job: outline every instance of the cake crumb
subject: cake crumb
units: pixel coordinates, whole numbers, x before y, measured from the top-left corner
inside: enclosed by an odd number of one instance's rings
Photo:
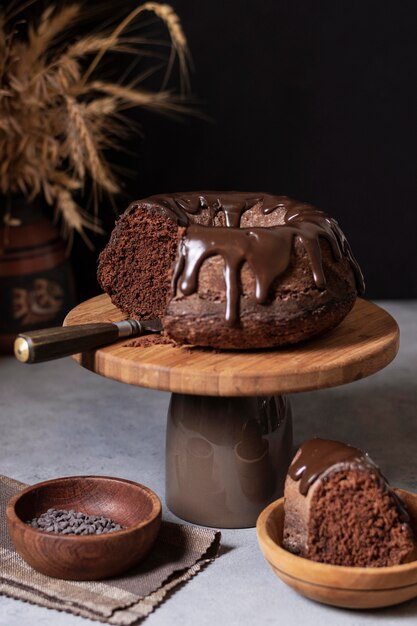
[[[151,347],[155,345],[177,345],[170,339],[166,336],[162,334],[150,334],[137,337],[123,344],[123,347],[142,347]]]

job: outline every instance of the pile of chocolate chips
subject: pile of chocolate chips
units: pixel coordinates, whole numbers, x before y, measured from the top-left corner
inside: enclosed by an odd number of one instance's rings
[[[83,535],[100,534],[123,530],[124,527],[119,524],[112,519],[101,516],[90,515],[72,510],[66,510],[50,508],[38,517],[26,522],[30,527],[46,532],[53,532],[63,534]]]

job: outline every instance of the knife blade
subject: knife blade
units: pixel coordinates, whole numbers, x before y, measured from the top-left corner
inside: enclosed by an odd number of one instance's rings
[[[157,333],[162,331],[163,327],[160,319],[156,319],[139,321],[134,319],[130,319],[117,322],[93,323],[71,326],[42,329],[19,334],[14,343],[14,352],[17,359],[24,363],[37,363],[60,358],[111,344],[123,338],[138,336],[150,333]]]

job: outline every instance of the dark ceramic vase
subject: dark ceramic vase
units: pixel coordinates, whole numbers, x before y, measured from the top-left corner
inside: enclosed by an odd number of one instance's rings
[[[21,196],[13,196],[8,199],[9,207],[4,199],[0,208],[0,352],[6,353],[12,351],[14,339],[18,333],[39,328],[61,325],[66,314],[75,303],[74,281],[64,241],[60,238],[59,230],[44,215],[38,202],[31,202]]]

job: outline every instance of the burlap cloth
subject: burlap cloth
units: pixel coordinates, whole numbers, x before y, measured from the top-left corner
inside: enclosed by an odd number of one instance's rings
[[[25,600],[44,607],[66,611],[95,620],[117,625],[131,625],[139,622],[152,612],[167,596],[173,589],[186,582],[216,557],[220,540],[220,532],[189,525],[180,525],[163,522],[160,533],[153,549],[143,563],[123,576],[96,582],[73,582],[48,577],[33,570],[16,552],[8,534],[5,515],[6,504],[11,497],[27,485],[4,476],[0,477],[0,593],[18,599]]]

